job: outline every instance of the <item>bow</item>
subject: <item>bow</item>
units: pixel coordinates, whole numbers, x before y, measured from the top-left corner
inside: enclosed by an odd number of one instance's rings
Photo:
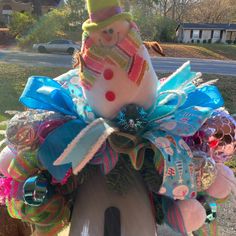
[[[120,153],[128,154],[135,169],[139,170],[142,166],[145,156],[146,150],[151,149],[156,153],[156,149],[160,151],[162,155],[164,164],[163,175],[163,183],[159,193],[164,194],[175,199],[179,199],[192,198],[196,196],[196,188],[194,171],[194,167],[191,159],[192,155],[191,150],[181,137],[192,136],[211,115],[214,109],[221,107],[223,104],[223,99],[215,86],[208,86],[198,87],[192,82],[202,75],[191,71],[190,63],[188,61],[159,86],[155,103],[147,112],[146,118],[147,122],[144,129],[135,134],[121,133],[116,123],[94,116],[90,123],[86,127],[81,126],[78,133],[74,132],[70,139],[65,148],[52,157],[51,169],[54,163],[54,168],[66,166],[72,166],[74,174],[76,174],[83,169],[86,164],[91,162],[102,163],[104,171],[107,174],[114,167],[118,159],[117,155]],[[106,154],[110,164],[104,164],[103,160],[98,158]],[[85,120],[82,116],[78,116],[78,112],[81,108],[81,103],[80,106],[72,106],[77,112],[77,118]],[[102,148],[105,143],[107,143],[106,149]],[[67,78],[67,84],[70,85],[70,80]],[[80,96],[79,99],[84,99]],[[48,143],[46,138],[45,143]]]

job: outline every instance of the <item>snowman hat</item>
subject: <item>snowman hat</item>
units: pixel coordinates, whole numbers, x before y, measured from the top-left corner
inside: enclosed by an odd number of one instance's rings
[[[131,20],[132,16],[128,13],[123,11],[120,5],[119,0],[86,0],[89,15],[89,19],[83,23],[82,29],[87,32],[88,32],[101,29],[105,27],[115,21],[123,19],[124,20]]]

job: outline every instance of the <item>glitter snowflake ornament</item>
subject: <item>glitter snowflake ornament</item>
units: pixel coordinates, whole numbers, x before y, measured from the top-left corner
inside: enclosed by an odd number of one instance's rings
[[[117,119],[116,117],[115,122],[118,126],[122,132],[125,132],[133,134],[142,133],[145,129],[148,123],[146,117],[147,114],[143,108],[138,106],[134,104],[132,104],[125,106],[119,113]]]

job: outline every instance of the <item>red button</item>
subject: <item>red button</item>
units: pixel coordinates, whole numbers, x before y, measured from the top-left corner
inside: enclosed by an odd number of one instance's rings
[[[110,91],[108,91],[105,95],[106,99],[111,102],[115,100],[116,97],[114,92]]]
[[[111,69],[107,69],[103,72],[105,73],[103,74],[105,79],[107,80],[111,80],[112,79],[114,74],[112,70]]]
[[[196,196],[196,192],[192,192],[191,194],[191,198],[195,198]]]

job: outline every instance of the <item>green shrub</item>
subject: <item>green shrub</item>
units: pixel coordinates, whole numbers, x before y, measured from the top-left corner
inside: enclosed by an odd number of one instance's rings
[[[5,28],[6,26],[5,22],[4,22],[0,20],[0,26],[1,28]]]
[[[142,39],[145,40],[154,40],[156,35],[157,35],[157,29],[156,24],[157,26],[158,17],[156,14],[149,12],[151,13],[147,16],[149,17],[144,17],[145,12],[144,11],[139,5],[136,5],[136,6],[132,8],[132,14],[134,18],[134,20],[137,24],[140,30]]]
[[[157,33],[155,37],[155,40],[159,40],[163,42],[174,42],[176,38],[176,29],[177,25],[176,22],[166,17],[159,17],[156,23],[156,29]]]
[[[65,7],[67,8],[68,14],[68,24],[69,22],[68,28],[69,26],[68,30],[73,32],[74,31],[78,32],[77,31],[82,29],[82,25],[84,21],[88,19],[88,15],[87,10],[84,6],[85,6],[84,0],[66,0],[66,4]]]
[[[212,43],[212,39],[208,39],[208,42],[209,44]]]
[[[206,44],[207,42],[207,40],[205,38],[203,41],[203,44]]]
[[[24,13],[16,12],[12,14],[11,20],[9,26],[10,32],[13,36],[17,38],[17,39],[20,38],[28,33],[28,32],[35,23],[35,18],[34,20],[33,16],[28,13]]]
[[[31,44],[46,42],[55,39],[64,37],[64,32],[68,23],[68,12],[64,9],[54,9],[46,15],[40,18],[39,20],[31,30],[30,33],[23,37],[19,38],[19,45],[22,47],[29,47],[33,45]]]
[[[131,12],[133,16],[134,20],[137,24],[140,30],[141,34],[143,40],[155,40],[165,42],[174,42],[176,38],[176,26],[177,26],[176,22],[166,17],[159,16],[155,11],[147,10],[149,9],[142,6],[144,5],[140,4],[136,4],[135,6],[131,8]]]
[[[232,40],[226,40],[226,43],[231,44],[232,44]]]

